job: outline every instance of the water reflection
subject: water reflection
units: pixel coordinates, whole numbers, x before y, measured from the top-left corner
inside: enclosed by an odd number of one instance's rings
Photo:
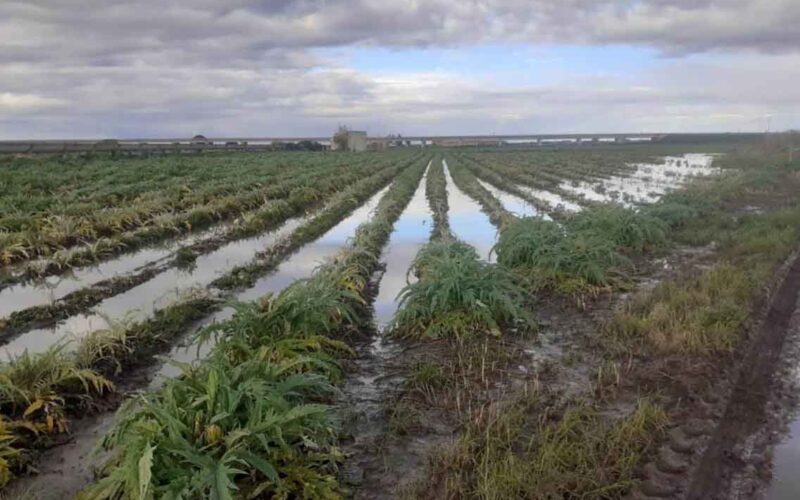
[[[712,166],[713,156],[705,154],[686,154],[678,157],[664,157],[664,164],[634,164],[635,171],[625,176],[612,176],[606,179],[598,181],[565,181],[559,186],[563,190],[577,194],[591,201],[607,202],[612,201],[618,202],[626,206],[642,203],[651,203],[656,201],[668,192],[679,187],[694,177],[715,175],[721,170]]]
[[[475,179],[496,198],[497,198],[506,210],[519,217],[531,217],[539,214],[538,210],[531,204],[525,200],[515,195],[506,192],[480,179]],[[544,218],[550,218],[545,215]]]
[[[236,266],[244,264],[251,260],[256,252],[273,243],[296,228],[304,219],[296,218],[288,220],[279,230],[265,233],[255,237],[231,242],[210,253],[199,256],[190,271],[175,267],[168,269],[136,287],[102,301],[88,313],[72,316],[50,328],[32,330],[12,340],[1,349],[4,353],[12,356],[27,350],[32,353],[44,351],[55,343],[70,336],[77,338],[81,338],[98,329],[108,328],[111,323],[119,321],[140,321],[151,317],[154,312],[174,302],[193,289],[204,288],[223,273]]]
[[[450,174],[446,161],[443,160],[447,185],[448,201],[448,214],[450,226],[458,239],[474,247],[481,258],[490,262],[494,260],[494,255],[490,256],[490,250],[494,246],[497,230],[491,223],[488,217],[482,212],[479,204],[468,196],[455,185]]]
[[[432,224],[432,216],[429,205],[425,196],[425,182],[427,175],[427,171],[408,205],[394,226],[394,229],[382,259],[385,263],[385,271],[380,280],[378,293],[374,301],[374,315],[376,326],[382,331],[387,325],[397,309],[397,297],[399,293],[411,277],[408,272],[415,257],[420,248],[428,242]]]
[[[21,283],[11,286],[0,291],[0,318],[8,316],[14,312],[28,308],[52,303],[73,292],[104,280],[132,273],[147,265],[157,264],[169,257],[179,248],[214,236],[225,230],[229,225],[223,224],[156,246],[143,248],[135,252],[94,265],[77,268],[60,275],[47,277],[27,283]]]
[[[257,299],[271,292],[276,293],[298,279],[308,278],[318,266],[344,248],[349,238],[353,236],[357,227],[368,219],[389,187],[387,186],[318,239],[306,245],[279,265],[272,273],[258,280],[253,286],[233,298],[238,301],[248,301]],[[198,330],[214,323],[226,321],[233,316],[234,308],[225,307],[207,318],[173,348],[167,358],[178,362],[187,363],[204,358],[213,346],[212,342],[203,343],[198,352],[198,346],[192,342],[195,334]],[[179,369],[166,362],[157,371],[151,385],[156,386],[162,384],[165,379],[179,375]]]
[[[800,461],[800,420],[795,420],[791,425],[786,441],[775,447],[772,469],[772,480],[766,497],[770,500],[793,500],[800,497],[800,476],[797,472]]]

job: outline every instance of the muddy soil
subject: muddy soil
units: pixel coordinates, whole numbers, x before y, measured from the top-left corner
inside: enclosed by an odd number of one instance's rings
[[[576,397],[590,389],[595,371],[601,360],[586,348],[586,337],[594,334],[598,322],[602,320],[595,312],[577,312],[559,300],[536,305],[541,327],[535,335],[510,335],[501,342],[493,339],[488,343],[494,350],[486,353],[485,358],[492,366],[483,370],[479,365],[468,367],[469,361],[458,357],[464,349],[446,341],[413,342],[385,340],[377,355],[374,349],[359,349],[362,354],[349,371],[349,382],[343,391],[351,396],[344,406],[353,410],[343,416],[347,433],[342,446],[347,456],[340,479],[355,499],[420,497],[420,490],[437,491],[436,478],[428,476],[430,463],[460,437],[466,418],[487,405],[501,405],[519,393],[541,385],[562,398]],[[447,385],[424,387],[408,383],[419,363],[435,364],[455,371],[447,376]],[[610,308],[605,306],[600,314],[605,315]]]
[[[796,256],[777,289],[756,335],[752,338],[749,349],[744,357],[741,370],[722,419],[714,432],[699,464],[693,474],[686,498],[693,499],[723,499],[764,497],[764,481],[770,477],[768,456],[770,440],[769,435],[777,430],[774,426],[780,423],[769,415],[775,410],[767,404],[781,389],[780,374],[780,363],[787,337],[796,325],[793,321],[800,295],[800,256]]]

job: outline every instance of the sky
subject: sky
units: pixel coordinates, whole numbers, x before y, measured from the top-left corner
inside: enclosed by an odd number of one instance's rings
[[[49,0],[0,0],[0,140],[84,138],[179,138],[201,133],[209,137],[329,136],[338,125],[367,130],[370,135],[528,134],[533,133],[761,131],[800,128],[800,0],[169,0]]]

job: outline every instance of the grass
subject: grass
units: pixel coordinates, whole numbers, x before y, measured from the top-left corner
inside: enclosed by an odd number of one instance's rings
[[[560,223],[538,217],[514,218],[503,227],[493,251],[497,254],[498,263],[512,270],[525,280],[529,289],[541,292],[550,290],[575,299],[584,308],[588,299],[624,284],[631,263],[629,257],[664,247],[667,243],[667,226],[664,221],[649,213],[626,208],[615,204],[596,204],[583,211],[563,217]]]
[[[564,223],[568,230],[577,234],[592,234],[596,237],[607,239],[617,250],[628,253],[636,252],[640,253],[664,246],[666,242],[666,231],[665,222],[650,214],[630,209],[611,203],[594,205],[589,209],[577,213],[572,216]]]
[[[399,309],[392,323],[392,329],[395,335],[416,338],[462,338],[486,335],[500,336],[502,328],[515,325],[521,329],[533,328],[534,323],[532,317],[524,308],[525,299],[522,289],[518,287],[509,273],[500,267],[481,261],[472,246],[456,240],[446,239],[428,244],[418,253],[411,270],[419,279],[401,290]]]
[[[661,353],[709,353],[732,350],[738,343],[743,325],[749,316],[752,285],[745,271],[729,264],[721,263],[695,277],[661,283],[653,291],[639,294],[616,314],[608,330],[615,341],[626,345],[643,344]]]
[[[574,298],[583,305],[586,297],[593,297],[604,291],[609,290],[622,279],[621,268],[627,261],[608,237],[595,231],[572,231],[554,222],[535,217],[515,219],[504,227],[493,250],[497,255],[497,263],[512,271],[523,279],[527,288],[535,292],[555,291],[560,294]]]
[[[452,234],[449,224],[448,213],[448,199],[446,185],[446,179],[443,164],[440,157],[437,156],[433,159],[426,178],[426,197],[431,208],[433,220],[433,226],[431,232],[431,240],[437,240],[447,237]]]
[[[635,468],[642,458],[652,452],[659,435],[663,432],[666,419],[662,409],[644,400],[627,416],[618,420],[606,420],[589,403],[572,403],[555,415],[544,414],[537,420],[530,420],[532,406],[536,404],[535,398],[516,400],[507,407],[488,407],[478,414],[456,444],[435,461],[433,477],[440,495],[447,498],[478,498],[492,500],[512,498],[529,499],[552,498],[623,498],[637,482]]]
[[[694,276],[684,276],[658,284],[653,290],[638,294],[615,315],[607,331],[615,349],[642,348],[661,354],[686,354],[709,355],[730,351],[738,346],[758,292],[772,279],[776,267],[795,249],[800,238],[800,207],[796,198],[798,162],[790,165],[783,155],[760,146],[729,156],[722,164],[724,168],[735,167],[735,172],[722,177],[697,183],[685,190],[666,195],[663,205],[656,204],[648,212],[654,216],[661,216],[672,229],[671,234],[678,242],[693,245],[713,245],[714,266]],[[764,204],[763,213],[736,213],[727,208],[732,203],[740,206],[744,203]]]

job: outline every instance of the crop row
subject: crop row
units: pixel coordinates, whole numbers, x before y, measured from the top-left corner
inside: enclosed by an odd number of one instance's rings
[[[336,446],[337,427],[330,402],[334,395],[333,385],[342,375],[336,360],[352,351],[342,339],[357,333],[368,316],[368,280],[379,265],[380,252],[391,234],[392,226],[410,200],[425,169],[425,163],[417,163],[400,174],[380,202],[372,219],[359,227],[350,247],[342,251],[335,259],[317,269],[311,278],[296,282],[277,294],[264,297],[259,302],[239,305],[235,317],[203,334],[216,336],[216,344],[207,361],[184,370],[183,376],[168,383],[161,391],[134,399],[123,411],[121,419],[104,443],[113,453],[103,478],[85,492],[86,498],[132,498],[170,496],[231,498],[234,494],[246,496],[309,497],[334,497],[339,490],[333,473],[342,457]]]
[[[299,166],[285,166],[280,163],[268,164],[264,174],[252,168],[234,181],[226,183],[224,178],[219,180],[220,186],[210,187],[199,180],[199,187],[183,185],[167,191],[154,189],[130,200],[126,199],[124,205],[107,208],[84,203],[79,198],[73,202],[81,206],[77,214],[51,213],[21,213],[14,215],[20,222],[16,224],[6,220],[4,233],[0,233],[2,261],[6,264],[31,257],[52,255],[51,261],[55,268],[78,265],[170,236],[196,229],[260,206],[265,200],[287,198],[293,190],[315,187],[318,181],[329,182],[353,166],[337,158],[305,164],[301,154]],[[388,162],[394,161],[396,155],[387,154],[382,157]],[[128,161],[123,161],[124,168],[136,170],[137,165],[128,165]],[[237,169],[230,169],[226,175],[237,176]],[[363,159],[355,161],[363,168],[367,162]],[[116,169],[106,174],[112,176],[119,174]]]
[[[301,214],[320,204],[323,200],[316,196],[308,196],[310,188],[294,191],[287,200],[277,200],[268,202],[260,209],[238,220],[223,233],[182,248],[172,261],[156,267],[149,267],[131,276],[123,276],[104,281],[71,293],[55,303],[30,308],[12,313],[0,330],[19,332],[27,326],[34,324],[44,326],[91,307],[106,298],[128,290],[146,281],[165,269],[175,264],[180,255],[190,255],[194,260],[199,254],[210,252],[229,242],[261,232],[273,229],[289,218]],[[377,174],[379,183],[397,170],[395,165],[385,166],[375,165],[370,173],[357,168],[339,175],[336,183],[318,184],[313,193],[323,193],[326,197],[332,195],[364,179],[364,174],[369,174],[369,180]]]
[[[40,447],[48,434],[64,432],[67,425],[67,416],[91,404],[96,397],[101,397],[114,387],[106,376],[119,375],[119,371],[145,356],[149,349],[161,348],[182,331],[193,320],[220,304],[202,294],[157,312],[152,319],[138,324],[113,326],[106,330],[99,330],[86,337],[76,349],[68,348],[66,343],[58,343],[44,353],[36,355],[26,353],[0,366],[0,395],[0,408],[8,424],[5,444],[12,455],[20,454],[22,449]],[[381,170],[349,187],[340,198],[304,227],[299,228],[290,245],[286,245],[280,256],[285,256],[305,238],[314,238],[365,198],[408,167],[406,162]],[[56,375],[49,371],[52,366],[61,367]],[[276,253],[272,256],[277,261],[280,255]],[[341,200],[352,200],[346,204]]]
[[[337,196],[318,214],[302,223],[292,232],[282,237],[268,247],[269,258],[256,256],[248,267],[246,278],[250,281],[245,286],[250,286],[260,276],[272,270],[284,259],[302,245],[317,238],[393,179],[409,163],[399,163],[391,167],[380,170],[367,177],[362,179]],[[21,348],[35,341],[36,349],[45,348],[63,338],[70,337],[70,322],[66,321],[56,326],[55,331],[41,330],[31,330],[12,340],[17,345],[12,352],[18,352]],[[130,312],[136,314],[137,305],[146,312],[148,303],[152,300],[147,291],[151,288],[149,284],[142,289],[135,288],[122,295],[120,303],[125,304]],[[120,321],[127,317],[120,317],[120,313],[112,306],[110,316],[103,315],[102,303],[100,309],[87,319],[82,319],[79,323],[104,323]],[[230,283],[244,277],[240,274],[241,268],[231,268],[219,277],[217,281]],[[213,278],[209,275],[196,285],[200,287],[219,288],[208,282]],[[169,293],[179,299],[182,294],[191,293],[192,288],[185,288]],[[224,292],[229,294],[236,290],[229,289]],[[38,336],[44,336],[39,340],[33,340]],[[84,327],[83,334],[89,333]],[[115,302],[116,296],[110,301]]]
[[[565,152],[559,156],[559,161],[547,161],[547,156],[538,152],[530,153],[488,153],[464,155],[472,165],[487,166],[509,179],[521,184],[555,193],[568,200],[584,205],[584,200],[569,189],[562,189],[565,183],[575,185],[585,182],[601,181],[616,176],[630,174],[635,168],[626,157],[609,154],[595,154],[583,152]]]
[[[595,405],[586,403],[552,407],[552,402],[529,394],[506,406],[497,401],[497,379],[516,366],[510,345],[502,337],[524,338],[525,333],[536,329],[530,297],[556,293],[587,295],[592,287],[611,288],[629,256],[663,246],[667,223],[654,215],[614,206],[594,206],[581,213],[566,215],[556,222],[537,217],[518,218],[508,214],[491,193],[479,184],[463,160],[447,156],[448,167],[456,185],[476,200],[501,231],[497,245],[497,264],[483,263],[473,249],[444,230],[418,253],[411,270],[417,279],[400,293],[401,306],[392,324],[392,334],[419,343],[445,339],[429,349],[434,355],[411,359],[405,366],[407,379],[389,413],[395,420],[390,428],[402,433],[409,427],[398,415],[430,415],[431,410],[454,413],[465,431],[456,444],[431,460],[431,483],[422,483],[419,494],[433,490],[455,497],[479,495],[483,492],[493,498],[562,496],[571,491],[588,494],[607,485],[610,493],[626,491],[634,479],[634,464],[649,452],[666,419],[661,409],[644,401],[628,416],[609,426],[599,415]],[[444,183],[428,182],[432,210],[446,210]],[[527,412],[539,405],[538,411],[553,412],[553,420],[527,419]],[[446,229],[446,212],[438,215]],[[427,176],[436,178],[436,169],[432,167]]]

